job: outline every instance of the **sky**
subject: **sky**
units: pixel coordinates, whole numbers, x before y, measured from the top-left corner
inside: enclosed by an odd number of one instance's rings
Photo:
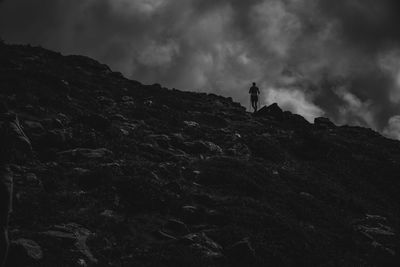
[[[122,72],[125,76],[146,84],[159,83],[166,87],[192,91],[210,92],[232,97],[244,106],[249,107],[248,89],[253,81],[257,83],[262,93],[260,101],[262,105],[277,102],[282,108],[302,115],[310,121],[319,116],[329,117],[334,123],[366,126],[378,131],[389,137],[400,139],[400,26],[400,1],[392,0],[198,0],[0,0],[0,37],[9,43],[20,43],[38,45],[67,54],[80,54],[89,56],[109,65],[113,70]]]

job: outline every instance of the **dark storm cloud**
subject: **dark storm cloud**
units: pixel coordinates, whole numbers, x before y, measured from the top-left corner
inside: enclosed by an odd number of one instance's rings
[[[399,137],[400,115],[400,31],[397,26],[400,22],[400,3],[396,0],[314,0],[226,0],[212,1],[190,0],[43,0],[39,2],[26,0],[5,0],[0,7],[0,35],[8,41],[37,44],[66,53],[85,54],[104,62],[128,76],[146,83],[160,82],[166,86],[189,90],[210,91],[233,97],[247,106],[247,87],[253,80],[258,82],[263,90],[263,103],[278,101],[283,107],[302,114],[309,119],[322,115],[329,116],[339,123],[367,125],[394,137]]]
[[[400,31],[398,25],[400,21],[399,13],[400,9],[400,2],[396,0],[383,0],[379,1],[367,0],[353,0],[351,1],[341,0],[335,1],[320,1],[320,6],[324,14],[340,21],[342,25],[342,36],[348,41],[357,45],[362,49],[366,49],[375,52],[384,46],[397,44],[400,40]]]

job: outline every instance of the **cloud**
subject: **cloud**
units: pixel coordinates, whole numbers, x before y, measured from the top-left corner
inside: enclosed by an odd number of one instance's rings
[[[392,81],[392,85],[390,88],[390,93],[388,96],[391,102],[395,104],[399,104],[400,102],[400,49],[395,49],[393,50],[385,51],[379,55],[379,64],[383,71],[385,72],[393,78]]]
[[[279,57],[285,57],[289,55],[289,51],[302,32],[302,25],[298,17],[287,10],[285,4],[281,1],[264,1],[254,6],[252,11],[250,14],[254,27],[257,31],[257,39],[265,49],[270,51],[273,54]]]
[[[388,126],[383,130],[383,134],[388,137],[391,138],[400,140],[400,115],[396,115],[396,116],[391,117],[388,122]]]
[[[371,127],[383,132],[392,117],[400,113],[400,27],[400,0],[314,0],[222,0],[212,1],[190,0],[86,0],[75,1],[55,0],[42,0],[40,4],[27,0],[6,0],[1,3],[0,14],[0,36],[8,42],[39,45],[68,54],[83,54],[96,58],[129,77],[145,83],[158,83],[179,89],[212,92],[232,97],[246,106],[248,102],[248,88],[253,81],[257,81],[265,97],[275,97],[282,105],[295,112],[299,112],[309,119],[322,114],[341,124],[356,124]]]
[[[339,122],[340,124],[349,123],[355,125],[375,125],[374,117],[373,115],[374,113],[371,101],[369,100],[364,102],[356,96],[348,91],[345,87],[338,87],[335,92],[337,95],[345,104],[341,106],[339,110],[342,118]]]
[[[172,62],[174,57],[179,53],[179,45],[174,41],[170,40],[165,43],[158,43],[152,42],[138,55],[137,60],[139,63],[149,67],[168,66]]]
[[[265,97],[265,104],[269,105],[276,102],[284,109],[292,112],[301,115],[310,122],[313,122],[314,118],[319,117],[325,115],[322,109],[313,104],[310,100],[311,97],[306,95],[304,92],[299,89],[295,88],[269,88]]]

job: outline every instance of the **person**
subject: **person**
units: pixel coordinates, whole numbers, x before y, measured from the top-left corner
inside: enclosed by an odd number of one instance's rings
[[[254,81],[249,91],[250,96],[251,104],[254,110],[254,112],[257,112],[258,106],[258,97],[260,93],[259,88],[257,87],[255,82]]]
[[[8,223],[10,214],[12,210],[13,177],[9,167],[12,162],[23,160],[26,156],[31,155],[32,151],[31,143],[21,128],[17,115],[9,112],[5,103],[0,103],[0,267],[5,265],[9,247],[8,230]]]

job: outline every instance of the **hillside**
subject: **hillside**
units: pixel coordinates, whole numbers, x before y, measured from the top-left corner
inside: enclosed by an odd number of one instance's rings
[[[0,96],[18,115],[26,133],[31,140],[35,154],[32,160],[12,166],[15,181],[14,206],[10,229],[13,245],[9,266],[398,266],[400,242],[397,234],[400,227],[400,142],[385,138],[370,129],[346,126],[336,126],[326,119],[318,118],[313,125],[300,116],[283,111],[276,105],[265,107],[253,115],[231,99],[211,94],[178,91],[130,80],[92,59],[81,56],[66,56],[37,47],[0,44]]]

